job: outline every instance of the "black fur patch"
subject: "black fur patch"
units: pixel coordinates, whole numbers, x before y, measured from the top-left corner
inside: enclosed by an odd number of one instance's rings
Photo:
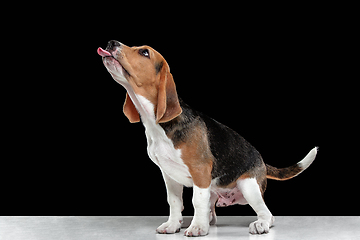
[[[168,137],[172,140],[175,147],[186,140],[187,136],[189,133],[198,122],[200,117],[195,115],[195,113],[187,104],[183,102],[181,98],[179,98],[179,102],[182,109],[182,113],[177,117],[171,121],[164,123],[160,123]]]
[[[303,169],[297,164],[290,166],[290,167],[278,169],[278,168],[266,164],[268,178],[278,180],[287,180],[295,176],[300,173]]]
[[[202,113],[202,118],[205,122],[207,127],[211,151],[215,159],[212,172],[212,179],[218,178],[218,186],[226,186],[233,182],[243,174],[256,166],[260,166],[263,162],[260,153],[248,142],[236,132],[228,127],[207,116]]]

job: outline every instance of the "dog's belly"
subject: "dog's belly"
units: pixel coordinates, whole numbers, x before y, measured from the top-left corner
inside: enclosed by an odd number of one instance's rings
[[[229,189],[215,188],[211,190],[216,193],[218,196],[218,200],[216,204],[217,207],[224,207],[236,204],[240,204],[243,205],[247,204],[247,202],[240,190],[236,187],[232,189]]]

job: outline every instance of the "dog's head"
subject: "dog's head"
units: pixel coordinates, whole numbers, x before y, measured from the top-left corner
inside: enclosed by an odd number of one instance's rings
[[[137,95],[141,95],[151,102],[155,107],[154,111],[157,124],[169,121],[181,114],[182,110],[180,106],[174,81],[168,65],[164,58],[159,53],[149,46],[133,47],[129,47],[117,41],[111,40],[108,44],[106,50],[98,47],[98,54],[102,56],[103,62],[105,66],[114,79],[116,81],[125,87],[128,91],[132,91]],[[127,92],[123,109],[124,113],[132,123],[139,122],[140,120],[139,114]]]

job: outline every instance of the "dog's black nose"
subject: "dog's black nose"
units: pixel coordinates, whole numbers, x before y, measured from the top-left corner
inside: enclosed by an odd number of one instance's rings
[[[108,43],[107,49],[111,49],[111,50],[115,47],[120,47],[121,45],[121,43],[115,40],[110,40]]]

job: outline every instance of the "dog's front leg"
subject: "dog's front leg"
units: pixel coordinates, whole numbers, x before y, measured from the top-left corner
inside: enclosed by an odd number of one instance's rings
[[[187,236],[203,236],[208,234],[210,225],[209,226],[210,208],[210,187],[206,188],[201,188],[197,186],[194,183],[193,188],[193,200],[192,200],[195,212],[194,213],[194,217],[191,224],[187,229],[185,232],[186,237]]]
[[[166,185],[167,191],[167,200],[170,207],[170,215],[168,221],[159,226],[156,231],[159,233],[166,234],[175,233],[180,231],[181,225],[183,221],[183,218],[181,213],[183,209],[183,201],[182,197],[183,191],[183,185],[177,182],[171,178],[164,172],[163,173],[163,177]]]

